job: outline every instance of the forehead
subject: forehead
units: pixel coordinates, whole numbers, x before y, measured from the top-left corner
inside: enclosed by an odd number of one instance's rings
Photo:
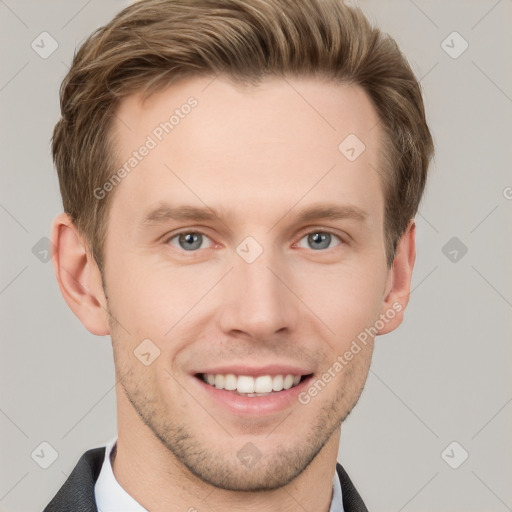
[[[369,197],[380,194],[381,132],[376,111],[364,90],[358,86],[334,83],[312,78],[266,78],[258,86],[239,86],[223,76],[184,79],[144,100],[137,94],[125,98],[119,106],[113,129],[113,138],[117,153],[117,165],[127,170],[117,188],[113,208],[125,208],[136,222],[151,205],[168,200],[198,204],[230,205],[240,213],[248,213],[249,204],[261,213],[278,205],[288,207],[302,198],[318,202],[320,198],[364,201],[365,193]],[[353,197],[358,188],[360,197]]]

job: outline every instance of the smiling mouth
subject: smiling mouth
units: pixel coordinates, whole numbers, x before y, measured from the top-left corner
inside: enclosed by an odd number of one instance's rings
[[[259,397],[277,394],[297,386],[302,382],[312,376],[312,374],[304,375],[283,374],[271,375],[263,375],[255,377],[246,375],[199,373],[194,376],[209,385],[218,389],[230,392],[234,394],[251,397]]]

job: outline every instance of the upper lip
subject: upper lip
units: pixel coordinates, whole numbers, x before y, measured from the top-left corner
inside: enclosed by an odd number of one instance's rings
[[[219,366],[202,369],[194,372],[194,374],[230,374],[250,376],[279,375],[298,375],[302,376],[311,374],[313,372],[307,369],[296,366],[281,364],[275,364],[255,367],[239,364],[240,365]]]

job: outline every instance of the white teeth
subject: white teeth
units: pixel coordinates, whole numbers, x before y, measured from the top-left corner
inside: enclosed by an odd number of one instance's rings
[[[272,392],[277,392],[289,389],[299,384],[302,375],[294,375],[290,374],[270,376],[272,375],[266,375],[255,377],[243,375],[237,376],[233,374],[203,374],[203,380],[218,389],[224,389],[230,391],[236,391],[241,394],[246,394],[249,396],[263,396]]]
[[[273,385],[272,387],[273,391],[281,391],[283,388],[283,377],[282,375],[278,375],[273,378]]]
[[[268,393],[272,391],[272,386],[273,384],[272,377],[268,375],[264,376],[258,376],[255,380],[254,391],[257,393]]]
[[[239,376],[238,378],[237,385],[237,389],[238,393],[254,393],[255,389],[254,387],[255,381],[254,383],[254,378],[250,376]]]
[[[291,375],[286,375],[286,376],[283,383],[283,388],[286,390],[292,387],[293,383],[293,376]]]
[[[216,374],[218,375],[215,375],[215,387],[219,389],[224,389],[224,375],[220,374]]]
[[[224,389],[229,390],[233,390],[237,389],[237,377],[233,374],[228,374],[225,376],[224,385]]]

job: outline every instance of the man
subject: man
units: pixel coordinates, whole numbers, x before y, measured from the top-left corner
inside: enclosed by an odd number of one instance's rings
[[[70,308],[93,335],[111,335],[117,380],[118,436],[105,447],[88,450],[45,511],[134,511],[253,510],[361,511],[368,510],[337,458],[341,425],[358,400],[368,374],[375,336],[392,331],[401,323],[408,300],[415,253],[414,221],[433,150],[418,82],[394,41],[371,26],[361,12],[336,0],[141,0],[125,9],[83,43],[61,88],[61,117],[54,131],[53,148],[65,212],[55,219],[52,234],[55,251],[53,262],[60,289]]]

